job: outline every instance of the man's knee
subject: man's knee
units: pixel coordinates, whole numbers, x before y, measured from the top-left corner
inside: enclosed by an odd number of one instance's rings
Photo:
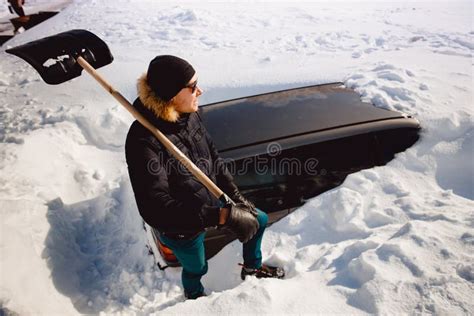
[[[202,261],[199,261],[193,262],[183,265],[183,272],[196,276],[201,276],[207,273],[208,269],[208,265],[206,260]]]
[[[258,214],[257,215],[257,219],[259,223],[260,228],[265,228],[268,222],[268,215],[264,212],[259,209],[257,209]]]

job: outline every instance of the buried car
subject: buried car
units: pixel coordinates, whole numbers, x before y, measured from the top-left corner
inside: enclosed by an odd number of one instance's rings
[[[387,163],[398,153],[413,145],[419,138],[420,124],[416,119],[398,112],[379,108],[361,101],[359,94],[340,83],[330,83],[262,94],[204,105],[199,108],[199,113],[220,154],[226,161],[227,166],[242,194],[269,215],[268,226],[289,214],[310,199],[341,184],[348,174]],[[155,256],[158,265],[162,270],[168,266],[180,266],[172,251],[159,242],[157,230],[145,224],[150,250]],[[207,260],[237,237],[227,230],[211,229],[206,232],[205,245]]]

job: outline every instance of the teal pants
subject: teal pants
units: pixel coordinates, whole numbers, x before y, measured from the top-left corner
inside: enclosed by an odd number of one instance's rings
[[[205,231],[192,240],[177,240],[162,236],[159,237],[162,243],[172,250],[183,268],[182,273],[182,284],[187,296],[191,298],[199,296],[204,289],[200,281],[202,276],[206,274],[208,270],[208,265],[205,256],[205,250],[204,245]],[[243,245],[243,257],[245,266],[251,268],[260,268],[262,264],[261,243],[263,235],[268,219],[267,214],[257,208],[258,215],[257,219],[259,223],[259,229],[253,238]]]

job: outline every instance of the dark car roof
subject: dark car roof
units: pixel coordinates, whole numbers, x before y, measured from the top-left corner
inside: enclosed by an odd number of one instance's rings
[[[263,94],[200,106],[199,110],[204,123],[220,152],[233,151],[240,148],[307,135],[320,131],[324,131],[378,121],[405,118],[401,113],[378,108],[368,103],[361,102],[359,95],[354,91],[344,87],[342,83],[330,83]]]

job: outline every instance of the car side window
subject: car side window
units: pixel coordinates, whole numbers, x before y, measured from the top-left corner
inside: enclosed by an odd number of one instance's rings
[[[273,211],[300,206],[306,200],[341,184],[349,173],[374,166],[374,155],[369,134],[363,134],[354,136],[287,149],[282,149],[278,154],[272,153],[237,160],[228,165],[230,171],[234,177],[235,182],[241,191],[260,208]]]

